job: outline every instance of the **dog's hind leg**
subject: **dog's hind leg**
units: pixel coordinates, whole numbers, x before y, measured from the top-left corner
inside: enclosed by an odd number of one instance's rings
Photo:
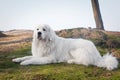
[[[71,57],[72,58],[68,60],[67,63],[72,64],[70,63],[78,64],[82,64],[87,66],[92,63],[91,62],[91,60],[90,62],[91,58],[91,56],[90,58],[88,54],[90,54],[85,50],[87,49],[79,48],[70,52]]]

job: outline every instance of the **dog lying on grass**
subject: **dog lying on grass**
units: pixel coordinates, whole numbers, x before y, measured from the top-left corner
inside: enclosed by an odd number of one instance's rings
[[[11,61],[16,62],[20,62],[20,65],[38,64],[38,65],[54,63],[67,62],[69,64],[75,63],[76,64],[82,64],[87,66],[90,65],[94,65],[98,67],[102,67],[107,69],[108,70],[112,70],[118,67],[118,62],[116,58],[110,54],[105,54],[107,55],[101,56],[100,54],[93,43],[94,42],[88,41],[90,40],[80,39],[67,39],[60,37],[58,37],[55,33],[50,27],[49,25],[40,25],[35,28],[33,36],[32,49],[32,56],[27,56],[19,58],[16,58]]]

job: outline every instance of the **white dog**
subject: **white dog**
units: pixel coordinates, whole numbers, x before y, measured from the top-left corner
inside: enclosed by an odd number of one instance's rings
[[[91,41],[83,39],[68,39],[62,38],[57,36],[53,30],[47,25],[40,25],[35,28],[33,36],[32,49],[32,56],[26,56],[21,58],[17,58],[12,60],[14,62],[20,62],[20,65],[38,64],[46,64],[55,63],[66,62],[70,64],[73,63],[78,64],[82,64],[87,66],[90,65],[94,65],[100,67],[106,68],[108,70],[112,70],[118,67],[118,63],[117,59],[110,54],[107,54],[102,57],[98,51],[95,46]]]

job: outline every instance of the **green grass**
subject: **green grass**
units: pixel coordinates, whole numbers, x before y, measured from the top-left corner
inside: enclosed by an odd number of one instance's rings
[[[120,80],[120,65],[118,69],[111,71],[110,71],[100,68],[93,66],[86,66],[88,67],[81,65],[72,64],[62,63],[56,64],[40,65],[36,65],[22,66],[17,63],[13,63],[11,60],[13,59],[11,58],[19,57],[27,55],[28,55],[32,54],[30,52],[30,46],[28,47],[19,49],[19,50],[14,51],[10,53],[1,53],[0,56],[0,80]],[[102,52],[104,53],[105,52],[101,50],[101,52]]]

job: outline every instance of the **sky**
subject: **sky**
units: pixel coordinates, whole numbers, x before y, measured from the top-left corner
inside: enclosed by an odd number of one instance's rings
[[[67,29],[72,28],[83,27],[87,28],[90,27],[95,28],[95,24],[92,7],[91,2],[91,0],[0,0],[0,30],[5,31],[15,29],[34,29],[35,26],[41,24],[47,24],[49,25],[55,30]],[[104,25],[105,30],[114,31],[120,31],[120,0],[99,0],[99,3],[102,17]]]

